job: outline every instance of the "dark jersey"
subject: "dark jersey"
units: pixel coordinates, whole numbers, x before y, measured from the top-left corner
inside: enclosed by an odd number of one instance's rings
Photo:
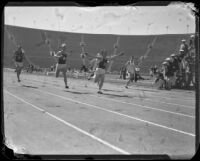
[[[180,50],[181,50],[185,51],[183,53],[184,57],[188,52],[188,45],[186,44],[181,44]]]
[[[99,62],[98,67],[99,68],[106,69],[106,64],[107,66],[108,60],[107,59],[103,59]]]
[[[16,63],[17,62],[22,62],[24,58],[24,53],[21,51],[15,51],[14,55]]]
[[[154,67],[153,69],[153,73],[156,74],[157,70],[157,67]]]
[[[169,76],[173,76],[175,71],[175,67],[174,69],[175,65],[174,67],[173,62],[169,62],[169,65],[167,65],[167,74],[165,75]]]
[[[157,73],[157,79],[164,79],[163,73],[159,71]]]
[[[179,69],[179,63],[180,63],[178,58],[175,58],[174,61],[175,72],[176,71],[180,70]]]
[[[64,51],[60,51],[60,55],[58,59],[58,64],[66,64],[67,56],[67,55]]]
[[[151,67],[150,69],[153,73],[154,68],[155,67]]]

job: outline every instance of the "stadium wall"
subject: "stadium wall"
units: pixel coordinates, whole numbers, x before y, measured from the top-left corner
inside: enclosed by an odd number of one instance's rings
[[[68,58],[68,63],[69,67],[74,68],[80,68],[81,64],[80,54],[81,50],[80,44],[81,38],[82,33],[76,33],[64,32],[52,31],[37,29],[28,28],[5,25],[4,28],[4,40],[3,44],[4,48],[4,66],[10,67],[13,66],[11,59],[13,52],[16,48],[16,44],[20,44],[24,49],[29,59],[33,64],[42,68],[47,68],[55,64],[55,59],[52,58],[49,53],[49,48],[47,44],[38,45],[42,40],[42,36],[45,32],[53,49],[54,50],[58,50],[58,46],[64,41],[67,45],[69,50],[73,50],[73,54]],[[129,58],[132,55],[139,58],[140,56],[144,55],[148,48],[149,44],[151,44],[154,38],[157,36],[157,39],[153,47],[148,56],[144,61],[141,67],[141,71],[143,74],[147,74],[148,70],[151,65],[160,65],[164,59],[173,53],[177,53],[179,50],[181,39],[185,38],[188,42],[190,34],[181,34],[177,35],[120,35],[120,40],[118,52],[122,51],[126,54],[118,59],[113,63],[112,71],[119,71],[120,68]],[[114,43],[116,43],[117,35],[105,34],[84,34],[84,40],[86,44],[85,51],[92,55],[96,55],[101,49],[107,49],[108,53],[112,54],[114,50],[113,47]]]

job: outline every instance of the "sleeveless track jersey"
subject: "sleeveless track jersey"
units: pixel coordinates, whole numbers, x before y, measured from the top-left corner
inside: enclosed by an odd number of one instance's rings
[[[22,62],[23,60],[24,53],[21,51],[15,51],[15,61],[18,62]]]
[[[104,59],[100,61],[98,65],[98,69],[99,68],[105,69],[108,62],[108,60],[106,59]]]
[[[58,64],[66,64],[67,54],[65,52],[61,51],[60,50],[61,54],[61,55],[58,59]]]

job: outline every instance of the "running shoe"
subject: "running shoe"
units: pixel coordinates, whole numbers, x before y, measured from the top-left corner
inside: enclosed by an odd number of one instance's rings
[[[104,94],[100,91],[96,92],[99,94]]]

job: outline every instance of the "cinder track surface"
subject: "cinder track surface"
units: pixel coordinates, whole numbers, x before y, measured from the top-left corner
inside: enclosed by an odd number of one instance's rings
[[[174,90],[168,91],[134,85],[127,89],[124,88],[124,84],[116,83],[118,84],[105,82],[102,95],[97,94],[97,85],[90,81],[68,78],[69,89],[64,88],[63,78],[57,78],[49,76],[22,73],[20,83],[17,82],[16,73],[12,71],[4,71],[3,79],[4,115],[6,144],[17,153],[40,154],[167,154],[171,156],[186,156],[190,159],[195,153],[195,95],[194,91],[186,91]]]

